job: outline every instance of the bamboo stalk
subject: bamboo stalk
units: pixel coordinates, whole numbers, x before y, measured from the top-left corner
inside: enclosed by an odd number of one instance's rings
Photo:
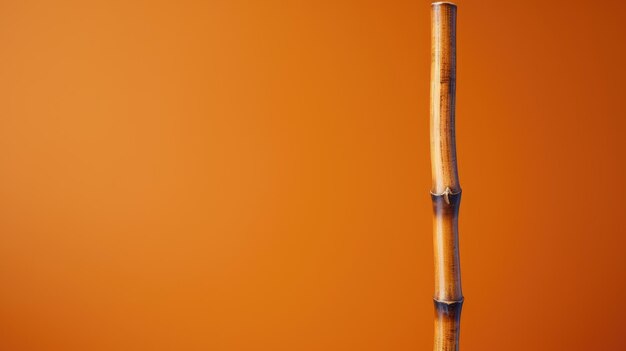
[[[433,229],[435,276],[435,291],[434,296],[435,318],[434,351],[459,350],[460,317],[463,302],[458,245],[458,218],[461,195],[461,189],[458,178],[455,137],[456,51],[456,5],[448,2],[432,3],[431,20],[431,94],[430,127],[431,149],[432,183],[431,196],[433,207]]]

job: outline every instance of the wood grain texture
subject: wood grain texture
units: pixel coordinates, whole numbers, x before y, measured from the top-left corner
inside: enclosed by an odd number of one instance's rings
[[[431,143],[432,190],[433,194],[441,194],[448,190],[455,193],[460,191],[456,160],[455,129],[455,101],[456,79],[456,6],[450,3],[433,3],[431,17],[431,106],[430,133]]]
[[[461,189],[458,177],[455,136],[456,51],[456,20],[457,6],[451,3],[439,2],[432,4],[431,21],[432,28],[431,61],[431,97],[430,126],[432,181],[431,196],[433,207],[433,230],[435,277],[435,291],[434,295],[435,313],[434,351],[459,350],[460,317],[463,301],[459,255],[458,234],[458,218],[461,196]]]
[[[460,319],[462,306],[462,302],[448,303],[434,301],[435,309],[435,321],[434,325],[435,329],[434,350],[438,351],[445,350],[458,350],[459,346],[460,324]]]

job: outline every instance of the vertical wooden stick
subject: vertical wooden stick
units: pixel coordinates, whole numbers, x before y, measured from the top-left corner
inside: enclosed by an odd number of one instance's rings
[[[432,183],[431,195],[433,207],[433,223],[435,274],[435,292],[434,296],[435,314],[434,351],[458,350],[460,326],[460,318],[463,300],[461,285],[460,267],[458,247],[458,217],[461,195],[457,169],[455,135],[456,47],[456,5],[446,2],[432,3],[431,21],[432,39],[431,48],[432,52],[431,63],[431,115],[430,124]]]

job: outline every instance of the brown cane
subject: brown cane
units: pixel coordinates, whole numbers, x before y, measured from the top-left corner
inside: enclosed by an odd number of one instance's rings
[[[431,91],[430,120],[432,182],[431,196],[433,207],[433,222],[435,285],[434,303],[435,307],[434,334],[434,351],[458,350],[459,346],[460,318],[463,301],[459,255],[458,232],[458,217],[461,194],[461,189],[458,177],[455,138],[455,99],[456,77],[456,20],[457,6],[447,2],[432,3],[431,20]]]

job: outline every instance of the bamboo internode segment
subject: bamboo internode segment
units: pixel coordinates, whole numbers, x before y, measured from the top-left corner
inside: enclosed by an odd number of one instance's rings
[[[455,136],[455,101],[456,79],[456,4],[441,2],[432,4],[431,35],[431,77],[430,136],[431,140],[432,194],[442,194],[447,191],[454,193],[460,192],[460,188],[457,170]]]
[[[461,198],[461,193],[446,195],[437,195],[431,194],[433,209],[433,230],[434,252],[435,274],[435,290],[434,299],[439,302],[448,303],[462,302],[463,298],[461,286],[461,277],[458,244],[458,217]]]
[[[458,350],[459,344],[460,318],[463,301],[458,242],[458,218],[461,196],[461,189],[458,177],[455,136],[456,51],[456,5],[444,1],[432,4],[431,85],[430,127],[432,179],[431,197],[433,206],[433,230],[435,274],[435,292],[434,296],[435,312],[435,324],[434,351]]]
[[[449,304],[435,301],[435,322],[434,351],[441,351],[458,350],[459,346],[460,321],[462,302]]]

